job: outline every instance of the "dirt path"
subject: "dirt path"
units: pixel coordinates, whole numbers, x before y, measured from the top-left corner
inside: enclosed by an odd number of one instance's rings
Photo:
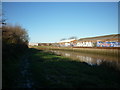
[[[21,59],[20,68],[20,74],[18,78],[16,79],[18,80],[15,80],[16,85],[15,88],[32,88],[34,84],[32,79],[31,76],[32,78],[32,73],[30,71],[30,65],[29,58],[31,54],[31,53],[27,51],[28,52],[24,55],[23,56]]]

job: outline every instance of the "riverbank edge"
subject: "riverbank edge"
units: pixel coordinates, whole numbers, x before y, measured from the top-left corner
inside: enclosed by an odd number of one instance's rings
[[[99,66],[93,65],[95,66],[91,66],[86,63],[81,62],[81,63],[68,58],[63,57],[61,56],[57,56],[57,55],[50,52],[44,52],[44,50],[40,50],[40,52],[38,49],[30,48],[34,51],[31,57],[30,56],[31,65],[31,69],[34,77],[33,79],[35,83],[35,88],[45,88],[43,87],[54,88],[62,87],[77,88],[81,87],[84,88],[99,88],[101,87],[108,88],[112,87],[117,88],[119,87],[119,82],[115,81],[117,80],[120,78],[116,75],[119,75],[119,71],[112,68],[107,67],[105,64],[103,64]],[[113,73],[109,75],[108,73]],[[73,76],[71,77],[69,79],[69,76]],[[86,85],[81,85],[84,83]],[[82,74],[82,78],[80,77]],[[114,78],[114,79],[112,78],[113,76]],[[70,81],[70,82],[67,81],[71,80]],[[92,78],[87,78],[90,77]],[[75,78],[74,76],[75,74]],[[83,79],[84,77],[84,81]],[[90,87],[89,85],[90,83]],[[116,78],[118,79],[115,79]]]
[[[66,47],[60,47],[46,46],[29,46],[29,48],[34,48],[42,50],[58,50],[69,51],[78,52],[90,54],[100,55],[104,55],[118,57],[120,56],[120,50],[118,49],[109,49],[103,48],[105,49],[95,48],[80,48]]]

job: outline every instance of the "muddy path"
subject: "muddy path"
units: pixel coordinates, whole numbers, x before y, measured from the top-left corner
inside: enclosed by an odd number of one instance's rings
[[[30,57],[32,53],[31,53],[28,49],[25,54],[21,57],[20,65],[18,66],[20,67],[19,74],[18,78],[15,80],[15,85],[16,83],[15,88],[33,88],[34,83],[32,79],[32,74],[30,68],[30,62],[29,57]]]

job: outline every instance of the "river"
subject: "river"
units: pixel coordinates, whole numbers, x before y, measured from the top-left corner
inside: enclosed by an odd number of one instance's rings
[[[98,65],[98,66],[104,63],[105,64],[110,67],[114,67],[116,69],[120,70],[120,61],[118,57],[110,56],[101,55],[89,54],[77,52],[72,51],[68,51],[56,50],[50,50],[50,52],[52,52],[58,55],[64,56],[65,57],[70,58],[77,61],[84,62],[88,63],[88,64],[93,66],[94,65]]]

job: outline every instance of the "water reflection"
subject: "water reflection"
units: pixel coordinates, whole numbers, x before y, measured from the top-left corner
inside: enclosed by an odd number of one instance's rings
[[[105,56],[101,55],[87,54],[82,53],[78,52],[80,53],[76,52],[68,51],[54,50],[49,50],[52,52],[58,55],[59,55],[71,58],[71,59],[76,60],[81,62],[85,62],[89,64],[90,65],[99,65],[105,63],[110,66],[114,67],[120,70],[120,60],[119,62],[118,57]]]

